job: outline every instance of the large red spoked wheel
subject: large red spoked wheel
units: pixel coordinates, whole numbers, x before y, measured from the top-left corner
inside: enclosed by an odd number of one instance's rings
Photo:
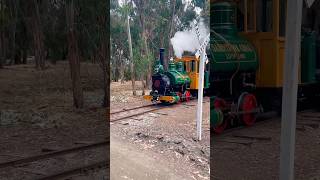
[[[215,108],[217,112],[219,112],[220,115],[223,120],[223,122],[219,125],[213,128],[214,133],[217,134],[221,134],[226,128],[228,124],[228,120],[223,118],[223,114],[222,110],[226,107],[226,103],[225,100],[224,100],[220,98],[216,98],[214,101],[214,108]]]
[[[190,101],[191,97],[191,93],[189,91],[185,91],[184,95],[185,93],[185,99],[186,101]]]
[[[251,126],[255,123],[256,119],[256,113],[252,112],[258,108],[258,106],[256,98],[253,94],[245,93],[243,93],[239,98],[239,110],[243,112],[244,114],[240,115],[241,119],[245,125],[250,126]]]

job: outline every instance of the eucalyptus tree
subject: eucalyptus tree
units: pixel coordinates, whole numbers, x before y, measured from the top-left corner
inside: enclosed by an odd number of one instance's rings
[[[10,20],[9,15],[9,10],[7,5],[5,1],[0,1],[0,68],[2,68],[4,64],[5,58],[6,60],[7,43],[6,39],[6,35],[5,33],[8,26]]]
[[[160,0],[156,1],[138,0],[127,0],[121,5],[118,0],[111,0],[111,8],[110,12],[111,16],[111,33],[112,57],[111,61],[112,67],[112,72],[116,73],[118,71],[118,67],[122,70],[124,70],[127,75],[129,71],[124,67],[130,67],[135,66],[133,71],[131,67],[131,71],[136,73],[130,78],[134,83],[133,79],[141,80],[142,83],[150,88],[151,82],[152,67],[158,53],[159,48],[167,48],[167,56],[166,60],[173,56],[173,50],[170,41],[176,31],[184,30],[190,26],[190,22],[196,17],[205,15],[204,10],[202,10],[200,15],[195,12],[197,8],[204,9],[209,4],[202,0],[194,0],[186,2],[182,0]],[[130,32],[133,54],[133,59],[130,64],[122,63],[126,66],[123,67],[118,66],[118,61],[122,61],[126,59],[130,59],[130,52],[128,27],[130,27]],[[122,58],[119,59],[119,50],[123,51]],[[129,10],[129,22],[128,19],[128,8]],[[167,66],[167,62],[165,61],[165,66]]]
[[[39,69],[44,69],[45,67],[45,62],[44,43],[44,37],[42,27],[41,16],[40,12],[41,6],[42,5],[38,3],[45,3],[45,1],[40,1],[34,0],[32,1],[33,9],[32,7],[33,12],[32,15],[31,26],[33,34],[33,41],[35,53],[35,58],[36,68]]]
[[[114,74],[115,74],[115,79],[119,78],[116,74],[121,74],[121,82],[126,74],[125,72],[126,68],[125,67],[126,64],[125,59],[129,59],[130,71],[130,78],[132,83],[132,87],[133,95],[136,95],[136,88],[135,84],[136,78],[136,60],[141,58],[135,58],[133,49],[137,48],[136,38],[135,34],[136,34],[137,27],[134,22],[135,16],[133,9],[132,1],[125,1],[121,7],[117,0],[111,2],[111,8],[110,12],[111,16],[111,28],[110,33],[111,31],[112,47],[112,58],[111,62]]]
[[[129,3],[128,4],[126,0],[127,8],[126,18],[127,22],[127,33],[129,46],[130,58],[130,65],[131,75],[132,87],[133,95],[136,95],[135,84],[135,74],[133,58],[132,40],[131,36],[130,25],[130,15],[129,17],[130,12],[130,8]]]
[[[79,8],[77,13],[78,15],[77,28],[79,36],[79,46],[81,57],[86,60],[91,59],[93,63],[97,62],[100,66],[103,77],[103,86],[104,92],[103,105],[107,107],[107,103],[109,100],[109,89],[108,87],[110,79],[110,62],[110,45],[109,32],[110,28],[109,23],[109,11],[108,13],[109,5],[109,1],[93,0],[89,1],[85,0],[77,0]]]
[[[67,24],[68,52],[68,58],[70,66],[71,77],[72,81],[73,99],[74,106],[77,108],[82,108],[84,104],[82,86],[80,76],[80,60],[78,42],[76,34],[75,19],[76,18],[75,13],[77,7],[75,7],[74,0],[71,0],[66,2],[66,20]]]
[[[114,81],[118,81],[119,77],[120,74],[124,74],[124,72],[119,72],[124,70],[123,66],[125,65],[123,61],[123,59],[129,58],[128,54],[129,54],[128,38],[127,29],[126,10],[118,5],[114,5],[112,7],[116,9],[111,9],[110,14],[111,14],[110,21],[111,45],[112,49],[111,54],[111,63],[113,79]]]

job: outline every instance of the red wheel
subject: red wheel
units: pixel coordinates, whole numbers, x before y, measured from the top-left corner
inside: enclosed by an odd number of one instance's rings
[[[226,107],[226,103],[223,99],[217,98],[214,100],[214,108],[218,109],[222,109]]]
[[[228,125],[228,121],[225,119],[222,124],[214,128],[213,129],[214,133],[216,134],[220,134],[225,130]]]
[[[224,131],[228,124],[228,120],[223,117],[224,116],[222,110],[226,107],[226,103],[223,99],[217,98],[214,101],[214,107],[216,110],[216,111],[219,115],[223,122],[219,125],[213,128],[214,133],[216,134],[220,134]]]
[[[243,93],[240,97],[239,99],[240,104],[239,105],[239,110],[245,112],[243,113],[245,114],[241,115],[241,119],[245,125],[250,126],[251,126],[255,123],[256,119],[256,113],[252,112],[253,111],[258,108],[256,97],[252,94],[247,93]]]
[[[191,97],[191,93],[188,91],[185,92],[185,97],[186,101],[190,101]]]

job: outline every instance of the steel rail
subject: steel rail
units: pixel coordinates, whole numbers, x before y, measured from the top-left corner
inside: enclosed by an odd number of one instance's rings
[[[140,106],[132,108],[127,109],[125,108],[122,110],[117,111],[109,113],[111,114],[109,115],[116,114],[128,111],[139,109],[147,107],[156,106],[156,104],[147,104],[149,105]]]
[[[216,137],[222,137],[227,136],[227,135],[239,130],[247,128],[259,126],[264,124],[268,122],[268,120],[272,120],[272,118],[274,118],[278,116],[277,112],[273,111],[269,111],[257,115],[257,120],[254,124],[254,125],[249,127],[244,125],[233,127],[229,128],[222,132],[222,134],[215,134],[212,132],[215,138]]]
[[[75,147],[67,149],[60,150],[52,152],[39,155],[32,156],[15,160],[10,161],[6,162],[0,163],[0,168],[4,168],[17,165],[22,164],[33,162],[40,160],[47,159],[57,156],[73,153],[90,149],[99,148],[97,147],[107,146],[109,143],[109,141],[104,141],[96,143],[95,143],[88,145]]]
[[[192,102],[196,99],[190,99],[192,100],[180,103],[174,104],[167,106],[155,106],[155,104],[148,105],[144,106],[136,107],[128,109],[121,110],[113,113],[114,114],[122,113],[125,112],[138,109],[142,109],[142,108],[154,106],[156,108],[154,108],[150,110],[145,111],[138,113],[127,116],[114,119],[111,119],[110,117],[110,122],[114,122],[119,121],[126,119],[132,118],[133,117],[138,116],[151,112],[157,111],[161,109],[163,109],[170,108],[175,106],[182,105],[186,104],[190,102]],[[207,101],[202,102],[205,103],[209,101]]]
[[[151,112],[157,111],[161,109],[167,108],[169,107],[160,107],[156,108],[149,110],[134,114],[128,116],[122,117],[115,119],[110,119],[110,122],[114,122],[119,121],[126,119],[132,118],[133,117],[138,116]]]
[[[87,170],[94,169],[102,168],[110,166],[109,165],[109,161],[105,160],[98,162],[87,165],[80,167],[79,167],[65,171],[50,175],[43,177],[42,177],[36,180],[55,180],[59,178],[65,178],[76,174],[80,174]],[[107,169],[106,170],[107,172]]]

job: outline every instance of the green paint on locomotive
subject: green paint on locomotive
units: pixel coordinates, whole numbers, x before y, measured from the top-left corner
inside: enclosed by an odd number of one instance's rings
[[[301,82],[304,83],[312,83],[316,82],[316,76],[315,78],[316,72],[316,34],[313,32],[302,32],[301,40],[302,38],[301,47]]]
[[[167,72],[164,72],[164,74],[168,76],[170,79],[170,84],[173,86],[189,85],[191,81],[190,78],[187,73],[183,68],[183,63],[181,62],[173,63],[175,62],[170,62],[169,64],[169,68]]]
[[[211,27],[210,40],[210,72],[214,74],[217,73],[233,73],[238,71],[242,72],[247,71],[256,71],[258,67],[259,62],[257,53],[255,47],[247,40],[239,35],[236,23],[237,12],[236,5],[230,2],[217,2],[212,4],[211,3],[210,14]],[[214,102],[217,97],[210,97],[210,120],[211,126],[215,128],[221,125],[224,121],[222,109],[220,108],[215,108]]]
[[[238,31],[236,25],[236,6],[232,3],[224,2],[213,3],[211,9],[211,29],[214,31],[211,31],[210,44],[210,51],[211,55],[210,64],[210,71],[214,73],[217,72],[226,72],[241,71],[256,70],[258,67],[258,57],[255,49],[249,41],[238,35]]]
[[[221,72],[232,73],[238,71],[256,71],[259,64],[257,52],[251,43],[247,40],[239,35],[236,23],[237,13],[236,5],[230,2],[216,2],[211,4],[210,13],[211,28],[210,41],[210,72],[213,74]],[[301,55],[300,59],[301,75],[301,84],[313,84],[317,83],[316,72],[316,35],[314,32],[306,31],[303,28],[301,39]],[[210,99],[210,119],[211,127],[216,128],[223,124],[223,113],[221,108],[215,107],[214,102],[217,98],[213,96]]]
[[[205,71],[204,74],[204,89],[208,89],[210,86],[210,80],[209,77],[210,79],[210,75],[209,71]]]
[[[215,126],[218,126],[222,124],[223,122],[223,113],[221,109],[217,108],[215,108],[214,102],[216,98],[217,97],[214,96],[210,97],[210,123]]]

